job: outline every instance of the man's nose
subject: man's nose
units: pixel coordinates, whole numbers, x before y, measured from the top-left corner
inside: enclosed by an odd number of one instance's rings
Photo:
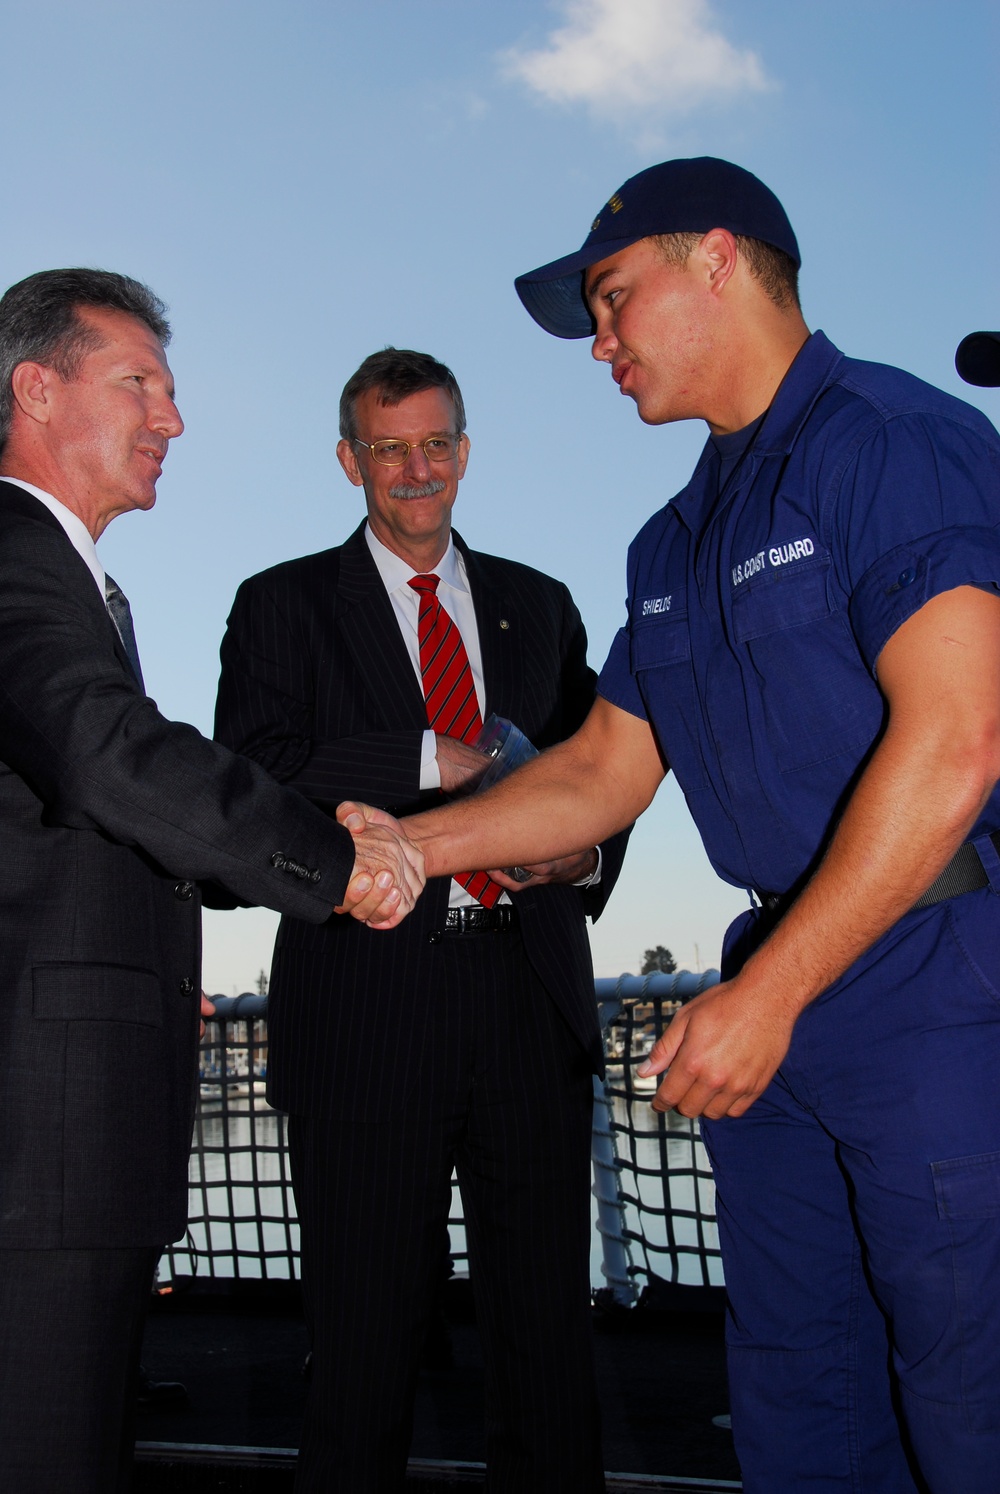
[[[592,342],[591,353],[595,360],[609,363],[613,361],[614,353],[617,347],[617,340],[612,331],[607,328],[603,330],[598,330]]]
[[[422,446],[418,444],[411,446],[404,469],[411,477],[420,481],[428,481],[431,475],[430,463]]]
[[[169,398],[164,398],[162,404],[154,411],[149,423],[152,428],[165,435],[169,439],[180,435],[184,429],[184,424],[175,402]]]

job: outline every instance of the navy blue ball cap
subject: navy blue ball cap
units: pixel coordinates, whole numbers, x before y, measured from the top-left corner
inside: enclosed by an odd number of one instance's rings
[[[712,156],[673,160],[655,165],[630,178],[601,208],[581,249],[515,279],[515,290],[530,315],[549,333],[567,339],[593,336],[594,323],[583,295],[583,270],[647,236],[674,233],[704,233],[719,226],[737,235],[759,239],[781,250],[799,266],[801,260],[796,238],[780,201],[756,176],[736,165]]]
[[[955,355],[956,369],[963,380],[970,384],[981,387],[1000,387],[1000,331],[982,331],[969,334],[960,342]]]

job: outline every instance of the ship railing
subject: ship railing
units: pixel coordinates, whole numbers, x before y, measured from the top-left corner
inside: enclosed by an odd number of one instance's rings
[[[653,1081],[640,1080],[633,1070],[682,1004],[719,980],[715,971],[597,979],[595,986],[604,1034],[607,1069],[605,1080],[595,1078],[593,1139],[594,1201],[593,1278],[603,1277],[605,1297],[626,1307],[666,1284],[719,1288],[723,1281],[718,1242],[713,1181],[696,1120],[652,1111]],[[268,1054],[266,997],[247,993],[234,997],[215,996],[216,1016],[208,1020],[199,1056],[199,1092],[190,1165],[189,1225],[185,1238],[168,1249],[160,1267],[160,1286],[197,1276],[241,1282],[291,1280],[299,1277],[299,1235],[288,1159],[286,1117],[269,1106],[265,1095]],[[469,1267],[460,1192],[454,1179],[450,1228],[452,1258],[458,1271]]]

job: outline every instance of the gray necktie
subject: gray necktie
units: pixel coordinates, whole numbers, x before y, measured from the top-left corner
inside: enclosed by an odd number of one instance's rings
[[[117,630],[135,679],[145,694],[129,603],[125,595],[110,576],[106,574],[106,602],[108,610]]]

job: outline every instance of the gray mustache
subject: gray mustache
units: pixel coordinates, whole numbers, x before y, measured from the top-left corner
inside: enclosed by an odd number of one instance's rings
[[[445,489],[445,483],[439,479],[434,479],[422,485],[398,484],[389,489],[389,496],[395,499],[419,499],[433,496]]]

